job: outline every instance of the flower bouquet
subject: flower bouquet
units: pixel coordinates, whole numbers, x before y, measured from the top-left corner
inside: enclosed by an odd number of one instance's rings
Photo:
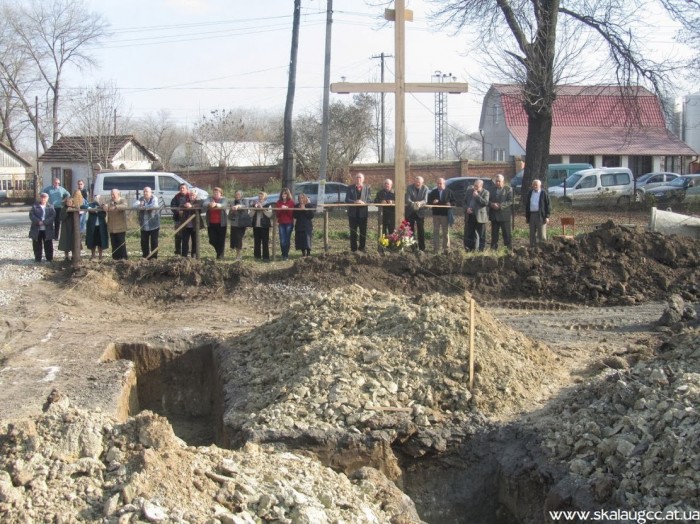
[[[379,239],[379,245],[380,251],[385,251],[401,253],[407,250],[414,250],[417,244],[408,221],[404,220],[394,232],[388,235],[382,235]]]

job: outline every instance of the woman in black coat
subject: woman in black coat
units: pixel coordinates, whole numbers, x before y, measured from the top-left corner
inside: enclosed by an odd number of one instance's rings
[[[106,212],[102,210],[102,206],[98,196],[95,200],[88,205],[88,215],[86,229],[86,245],[91,251],[91,260],[95,259],[95,251],[98,249],[99,259],[102,259],[103,254],[103,250],[109,247],[109,237],[107,229]]]
[[[294,216],[295,220],[295,249],[302,251],[303,256],[309,256],[311,251],[313,228],[313,223],[314,211],[306,209],[310,206],[310,200],[304,193],[300,193],[298,197],[298,202],[295,206]]]

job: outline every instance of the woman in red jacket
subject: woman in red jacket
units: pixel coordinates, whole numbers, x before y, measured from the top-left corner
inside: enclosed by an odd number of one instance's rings
[[[293,216],[294,203],[289,189],[285,188],[281,191],[280,197],[275,206],[279,228],[279,236],[282,255],[282,260],[288,260],[294,221]]]

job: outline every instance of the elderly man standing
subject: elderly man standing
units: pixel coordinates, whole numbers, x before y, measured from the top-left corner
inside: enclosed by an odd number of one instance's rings
[[[134,205],[135,208],[139,209],[138,216],[141,232],[141,246],[143,259],[157,258],[157,253],[159,242],[160,216],[158,197],[154,196],[151,188],[147,186],[143,188],[143,195]]]
[[[35,262],[41,262],[42,258],[42,250],[48,262],[53,261],[53,237],[54,227],[53,225],[56,220],[56,214],[54,208],[49,202],[49,194],[42,192],[38,201],[32,207],[29,213],[31,223],[29,236],[32,240]]]
[[[450,246],[448,208],[432,208],[433,222],[433,248],[435,252],[438,252],[441,243],[444,254],[448,252]],[[444,178],[439,178],[437,182],[437,187],[430,192],[428,196],[428,202],[430,205],[443,206],[455,206],[455,197],[453,193],[446,185]]]
[[[395,227],[395,207],[392,205],[395,204],[395,193],[393,190],[393,182],[390,178],[383,181],[383,189],[378,192],[373,202],[381,204],[390,204],[385,207],[381,207],[382,219],[382,234],[387,235],[391,234]]]
[[[368,209],[366,205],[349,207],[348,206],[347,211],[349,222],[351,251],[356,252],[359,246],[360,252],[365,250],[368,216]],[[356,180],[355,184],[348,187],[345,202],[351,204],[366,204],[371,202],[370,186],[364,184],[365,177],[363,173],[358,173],[355,178]]]
[[[512,249],[511,229],[512,225],[512,217],[513,191],[511,187],[505,185],[505,180],[503,174],[498,174],[494,180],[496,191],[490,194],[489,205],[489,218],[491,222],[491,249],[495,251],[498,247],[499,237],[499,233],[502,232],[503,242],[506,248]]]
[[[55,209],[56,215],[56,219],[53,225],[54,229],[53,236],[54,239],[58,239],[60,231],[60,212],[65,198],[70,196],[70,193],[62,186],[59,178],[54,178],[52,185],[43,189],[42,192],[48,194],[48,203]]]
[[[473,251],[477,249],[482,252],[485,248],[486,236],[486,224],[488,221],[489,192],[483,188],[483,180],[478,179],[474,183],[467,191],[466,200],[465,235],[464,234],[465,249],[468,251]]]
[[[528,193],[525,200],[526,212],[526,221],[529,225],[529,239],[531,247],[535,247],[538,242],[547,241],[547,226],[551,212],[550,207],[550,201],[547,192],[543,190],[539,179],[535,179],[532,183],[531,189]]]
[[[112,258],[115,260],[128,259],[126,244],[126,235],[127,225],[126,210],[128,206],[126,200],[120,196],[120,191],[112,188],[109,203],[104,205],[103,208],[107,213],[107,218],[108,230],[112,247]]]
[[[406,219],[409,223],[411,228],[417,235],[418,246],[421,251],[425,251],[425,240],[424,219],[428,208],[426,208],[428,196],[428,190],[424,183],[424,179],[420,176],[416,176],[412,185],[407,188],[406,197]]]

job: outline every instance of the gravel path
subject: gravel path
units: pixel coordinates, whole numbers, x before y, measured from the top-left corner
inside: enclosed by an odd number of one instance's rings
[[[28,231],[26,227],[16,226],[2,228],[2,235],[0,235],[0,282],[4,283],[0,287],[0,306],[9,305],[16,296],[21,292],[19,288],[32,282],[43,279],[44,268],[48,263],[36,264],[33,260],[32,243],[28,236]]]

